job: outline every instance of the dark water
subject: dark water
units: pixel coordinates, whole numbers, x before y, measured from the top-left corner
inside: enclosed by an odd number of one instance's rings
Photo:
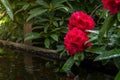
[[[113,77],[106,74],[101,73],[96,71],[91,72],[87,72],[85,69],[81,68],[79,68],[79,74],[75,75],[70,71],[71,72],[65,73],[61,73],[60,70],[62,65],[63,64],[57,61],[51,61],[44,59],[43,59],[39,57],[33,56],[33,64],[30,66],[25,67],[24,58],[24,57],[23,53],[17,53],[10,50],[0,49],[0,80],[113,80]]]

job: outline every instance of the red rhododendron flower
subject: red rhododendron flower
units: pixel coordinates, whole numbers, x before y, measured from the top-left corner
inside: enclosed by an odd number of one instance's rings
[[[83,31],[88,30],[92,30],[94,28],[95,24],[94,19],[93,21],[92,17],[81,11],[76,11],[78,12],[74,12],[71,16],[69,20],[68,26],[69,30],[73,30],[71,29],[76,28],[83,30]]]
[[[105,9],[109,10],[111,14],[116,14],[119,10],[120,12],[120,0],[102,0],[103,5]]]
[[[91,46],[91,43],[90,42],[85,45],[85,42],[88,41],[89,38],[88,38],[87,34],[82,31],[82,30],[75,28],[73,29],[68,31],[68,32],[64,38],[64,41],[65,49],[68,50],[70,55],[73,56],[75,53],[84,51],[84,49],[85,49],[90,46]]]
[[[115,1],[118,5],[120,2],[120,0],[115,0]]]

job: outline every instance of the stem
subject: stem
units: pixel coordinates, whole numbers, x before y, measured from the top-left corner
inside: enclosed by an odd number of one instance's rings
[[[101,3],[100,5],[99,5],[94,9],[90,15],[92,16],[102,5]]]

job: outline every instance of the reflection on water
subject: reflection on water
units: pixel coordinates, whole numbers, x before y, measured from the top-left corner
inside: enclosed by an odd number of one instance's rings
[[[24,57],[22,53],[16,53],[9,50],[4,50],[6,51],[0,50],[0,80],[113,80],[113,77],[106,75],[102,73],[97,72],[93,71],[95,72],[89,72],[89,73],[84,69],[80,68],[79,71],[80,73],[76,75],[71,75],[72,74],[70,72],[66,74],[64,73],[60,73],[59,70],[62,64],[58,62],[54,61],[49,61],[48,63],[48,60],[44,60],[38,57],[33,57],[33,67],[29,66],[28,69],[29,70],[33,69],[33,74],[32,74],[27,71],[26,70],[24,66],[25,66],[24,61]],[[67,75],[70,75],[70,76],[67,77]]]
[[[33,57],[33,67],[29,66],[28,68],[27,66],[27,70],[32,70],[33,68],[33,74],[32,74],[27,71],[26,70],[24,66],[25,66],[24,61],[24,57],[22,53],[15,53],[9,50],[8,52],[8,49],[5,53],[5,51],[1,52],[0,50],[0,80],[66,80],[66,76],[65,73],[59,73],[59,68],[60,70],[58,63],[56,61],[52,61],[48,62],[48,60],[44,60],[39,58],[40,57]]]

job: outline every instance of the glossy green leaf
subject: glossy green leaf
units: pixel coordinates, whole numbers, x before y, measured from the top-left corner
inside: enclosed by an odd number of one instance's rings
[[[46,48],[49,48],[50,46],[50,41],[47,37],[47,39],[45,39],[44,43]]]
[[[75,62],[73,57],[70,57],[65,63],[62,68],[61,70],[63,73],[63,71],[67,72],[67,71],[71,70],[72,65],[73,67],[74,62]]]
[[[64,9],[67,13],[69,10],[69,8],[61,5],[60,5],[55,9],[59,10],[57,9],[62,9],[63,10]]]
[[[120,80],[120,71],[119,71],[116,76],[114,80]]]
[[[78,67],[79,66],[81,62],[84,58],[84,54],[82,53],[76,53],[74,56],[75,63]]]
[[[86,40],[85,45],[88,43],[98,39],[98,36],[95,36],[93,37],[87,41]]]
[[[25,39],[26,40],[30,40],[40,38],[40,34],[38,33],[33,32],[26,34]]]
[[[44,27],[42,26],[35,26],[31,29],[33,30],[42,29]]]
[[[32,9],[29,13],[30,13],[30,15],[27,19],[26,21],[28,21],[33,18],[46,12],[47,10],[47,9],[35,8],[36,9]]]
[[[105,51],[105,46],[102,46],[94,45],[92,46],[87,48],[86,51],[89,52],[98,54],[102,54],[103,51]]]
[[[57,34],[54,34],[50,35],[51,37],[52,38],[56,41],[58,41],[58,35]]]
[[[52,30],[52,32],[56,32],[62,29],[60,28],[56,28]]]
[[[120,49],[112,49],[114,50],[106,51],[100,51],[103,53],[101,54],[100,55],[96,57],[94,61],[102,60],[109,59],[113,58],[118,57],[120,56]]]
[[[52,2],[51,3],[53,8],[57,10],[60,9],[64,10],[63,9],[66,11],[68,11],[68,7],[62,4],[68,0],[52,0]]]
[[[103,35],[109,31],[109,30],[113,25],[115,21],[116,15],[111,15],[113,16],[108,16],[105,20],[101,29],[100,30],[98,37],[99,42],[101,42],[103,37],[105,36]]]
[[[12,20],[14,19],[14,17],[12,9],[10,3],[9,4],[8,0],[1,0],[2,4],[3,4],[7,11],[7,13]]]
[[[120,23],[120,12],[119,13],[118,11],[117,18]]]
[[[85,59],[84,58],[84,54],[82,53],[77,53],[74,55],[74,60],[76,61]]]
[[[49,4],[43,0],[37,0],[36,3],[37,3],[43,7],[48,8],[49,6]]]
[[[87,30],[85,31],[91,33],[95,34],[99,34],[99,30]]]

